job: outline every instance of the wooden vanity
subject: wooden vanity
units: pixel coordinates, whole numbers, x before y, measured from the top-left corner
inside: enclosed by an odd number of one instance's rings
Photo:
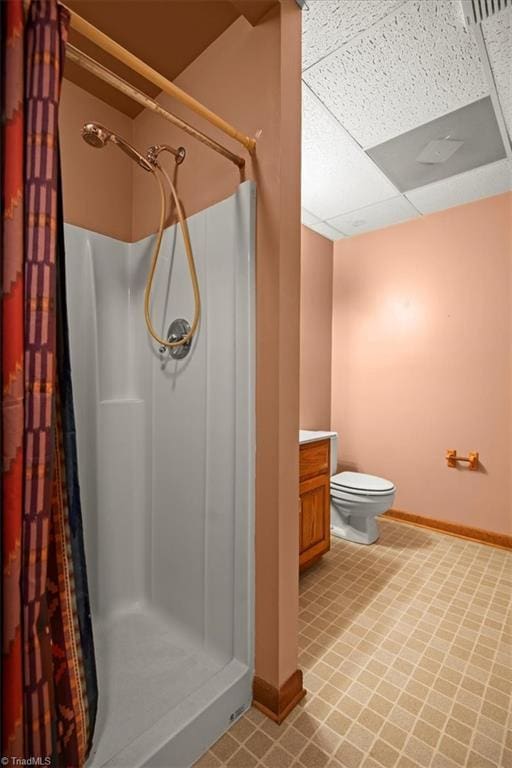
[[[301,437],[300,452],[300,484],[299,488],[300,502],[300,516],[299,527],[300,533],[299,556],[299,565],[301,572],[315,562],[330,549],[330,495],[331,441],[329,437],[302,442]]]

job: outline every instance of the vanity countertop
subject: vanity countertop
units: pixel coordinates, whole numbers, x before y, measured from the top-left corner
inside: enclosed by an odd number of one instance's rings
[[[301,444],[313,442],[326,439],[332,439],[337,437],[337,432],[323,431],[301,430],[299,432],[299,443]]]

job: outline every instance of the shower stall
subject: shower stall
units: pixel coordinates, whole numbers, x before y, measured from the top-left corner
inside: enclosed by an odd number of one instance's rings
[[[149,337],[144,321],[144,292],[154,237],[129,244],[68,224],[65,231],[68,304],[80,481],[99,685],[99,713],[89,766],[186,768],[250,706],[253,669],[254,352],[254,269],[255,187],[245,181],[231,197],[189,218],[188,223],[201,294],[202,317],[187,356],[176,360]],[[151,314],[159,334],[165,337],[173,320],[192,318],[194,302],[180,228],[166,228],[153,286]]]

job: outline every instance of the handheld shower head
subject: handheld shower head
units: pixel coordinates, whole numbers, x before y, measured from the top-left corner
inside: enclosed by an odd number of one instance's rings
[[[81,134],[83,139],[90,145],[96,148],[103,148],[109,141],[116,145],[121,149],[133,160],[146,171],[153,172],[153,167],[150,162],[125,140],[121,137],[105,128],[100,124],[92,122],[86,124],[82,127]]]
[[[115,144],[144,169],[152,173],[159,187],[161,201],[159,230],[156,239],[149,272],[144,293],[144,311],[147,328],[150,335],[164,348],[176,352],[172,356],[178,358],[177,350],[187,348],[196,332],[200,320],[201,310],[200,291],[190,238],[184,214],[174,185],[167,173],[158,163],[158,157],[161,151],[170,152],[175,158],[177,165],[184,160],[187,151],[182,147],[175,149],[165,144],[151,146],[145,158],[129,143],[100,124],[94,122],[84,123],[81,132],[82,138],[93,148],[103,148],[109,142]],[[165,227],[167,210],[166,192],[162,177],[167,180],[173,197],[184,242],[192,285],[195,305],[194,318],[191,326],[187,325],[178,339],[171,335],[167,338],[161,338],[153,325],[151,318],[151,292]]]
[[[96,148],[101,148],[105,146],[107,142],[111,139],[112,133],[98,123],[91,122],[83,125],[81,132],[82,138],[90,145]]]

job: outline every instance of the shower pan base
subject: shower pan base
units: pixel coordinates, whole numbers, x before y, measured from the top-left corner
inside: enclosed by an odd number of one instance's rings
[[[135,768],[150,766],[162,768],[186,768],[190,763],[190,745],[183,728],[193,712],[196,717],[198,699],[202,704],[202,710],[207,722],[212,719],[207,709],[232,683],[234,677],[240,679],[239,693],[223,714],[226,728],[233,712],[250,707],[251,688],[249,668],[234,660],[226,664],[201,650],[196,640],[150,607],[137,606],[118,613],[114,618],[99,625],[96,630],[96,652],[99,676],[103,683],[100,699],[95,738],[88,768],[111,766]],[[199,727],[196,718],[192,741],[198,745],[197,758],[216,737],[217,728],[209,741],[207,726]]]

